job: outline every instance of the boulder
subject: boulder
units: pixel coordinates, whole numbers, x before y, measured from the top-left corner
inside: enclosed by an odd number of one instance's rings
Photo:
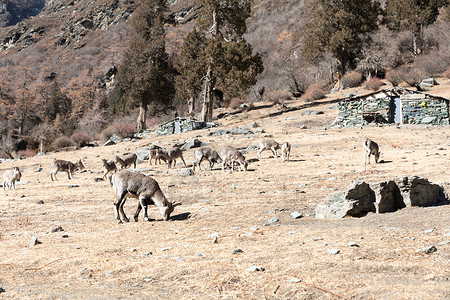
[[[137,156],[137,163],[139,164],[143,162],[144,161],[149,159],[149,148],[147,147],[143,148],[141,148],[136,151],[135,153]]]
[[[195,138],[192,139],[181,146],[181,150],[186,150],[194,148],[202,147],[203,145],[203,144],[199,139]]]
[[[394,181],[386,181],[378,184],[372,184],[371,187],[374,191],[376,196],[376,201],[375,205],[377,214],[378,213],[393,212],[403,208],[406,206],[403,200],[400,190],[397,185]]]
[[[428,179],[415,176],[410,177],[403,177],[397,180],[396,181],[401,193],[404,202],[406,206],[418,206],[422,207],[431,206],[442,203],[448,203],[448,196],[445,192],[444,188],[437,184],[430,183]]]

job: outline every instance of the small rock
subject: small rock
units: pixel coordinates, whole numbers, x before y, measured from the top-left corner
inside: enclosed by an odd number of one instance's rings
[[[273,217],[267,221],[269,222],[267,223],[272,224],[280,221],[279,220],[279,219],[275,217]]]
[[[147,282],[147,283],[152,281],[152,278],[148,277],[143,279],[145,280],[143,281]]]
[[[248,268],[247,267],[246,271],[251,272],[263,271],[266,269],[260,266],[252,266]]]
[[[326,249],[326,254],[329,255],[335,255],[341,252],[340,251],[339,249],[328,249],[327,251]]]
[[[110,277],[114,275],[113,274],[107,271],[104,272],[104,273],[106,277]]]
[[[446,232],[445,234],[444,232],[444,236],[450,236],[450,232]]]
[[[230,252],[233,254],[243,253],[244,251],[240,249],[234,249]]]
[[[36,203],[39,204],[44,204],[44,201],[42,200],[40,200]]]
[[[40,240],[39,242],[37,236],[32,236],[32,238],[31,238],[29,246],[32,247],[33,247],[38,244],[41,244]]]
[[[77,188],[81,186],[77,184],[71,184],[67,186],[69,187],[67,188]]]
[[[198,257],[202,257],[204,256],[200,253],[198,253],[194,256]]]
[[[428,229],[430,230],[425,230],[424,233],[427,234],[434,232],[434,229]]]
[[[98,178],[94,178],[95,183],[96,182],[100,182],[105,180],[104,179],[100,177],[96,177]]]
[[[445,245],[450,243],[450,241],[447,240],[447,241],[440,242],[438,245]]]
[[[302,281],[301,279],[294,277],[290,279],[289,282],[292,283],[298,283]]]
[[[213,239],[213,243],[215,244],[218,243],[218,238],[216,235]]]
[[[174,247],[169,246],[171,247],[166,247],[161,249],[162,252],[165,251],[172,249]]]
[[[177,258],[176,261],[181,262],[186,260],[184,258],[180,256],[180,257]]]
[[[6,292],[4,288],[1,286],[0,287],[0,293],[5,292]]]
[[[347,243],[347,246],[354,247],[358,247],[360,246],[356,243],[354,242],[351,242]]]
[[[70,237],[66,234],[65,234],[60,237],[62,238],[66,238]]]
[[[128,251],[133,252],[137,252],[137,249],[136,248],[132,248]]]
[[[53,233],[61,231],[65,231],[64,230],[61,226],[54,228],[50,231]]]
[[[152,255],[153,253],[149,251],[150,252],[145,252],[144,255],[149,256],[147,255]]]
[[[302,218],[303,215],[300,213],[296,211],[294,212],[293,212],[290,214],[291,218],[297,219]]]
[[[182,177],[186,177],[195,175],[194,174],[194,171],[190,168],[184,168],[186,169],[182,169],[178,171],[178,175]]]
[[[431,246],[429,246],[421,249],[420,251],[422,251],[427,254],[432,253],[437,251],[437,248],[433,245]]]

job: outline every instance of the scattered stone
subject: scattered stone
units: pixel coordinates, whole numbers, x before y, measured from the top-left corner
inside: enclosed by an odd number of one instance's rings
[[[199,140],[200,139],[194,138],[187,142],[183,145],[181,146],[181,150],[186,150],[201,147],[205,145]]]
[[[434,229],[428,229],[430,230],[425,230],[424,232],[425,234],[429,234],[434,232]]]
[[[300,213],[296,211],[294,212],[293,212],[290,214],[291,218],[298,219],[303,217],[304,216]]]
[[[37,204],[41,204],[39,205],[44,204],[44,201],[43,200],[39,200],[38,202],[37,200]]]
[[[148,256],[153,254],[153,253],[149,251],[150,252],[145,252],[144,255]]]
[[[61,226],[54,228],[50,231],[53,233],[61,231],[65,231],[64,230]]]
[[[213,243],[215,244],[218,243],[218,238],[216,235],[213,239]]]
[[[339,249],[328,249],[327,251],[326,249],[326,254],[329,255],[335,255],[341,252],[340,251]]]
[[[450,232],[446,232],[445,234],[444,232],[444,236],[450,236]]]
[[[254,232],[255,231],[256,231],[260,228],[258,226],[254,226],[249,229],[249,230]]]
[[[167,251],[173,248],[174,247],[170,246],[168,247],[162,248],[161,250],[162,252]]]
[[[32,236],[32,237],[29,244],[30,247],[33,247],[38,244],[41,244],[40,240],[39,242],[37,236]]]
[[[260,266],[252,266],[248,268],[247,267],[246,271],[251,272],[265,271],[265,268]]]
[[[359,247],[359,245],[357,243],[353,242],[349,242],[348,241],[347,246],[354,247]]]
[[[113,274],[107,271],[104,272],[104,273],[106,277],[110,277],[114,275]]]
[[[44,169],[41,167],[40,167],[36,169],[35,172],[40,172]]]
[[[67,238],[70,237],[66,234],[64,234],[60,237],[63,238]]]
[[[233,254],[243,253],[244,251],[240,249],[234,249],[230,252]]]
[[[189,168],[185,168],[177,171],[178,175],[182,177],[186,177],[193,176],[195,174],[193,170],[194,169]]]
[[[0,293],[6,292],[6,291],[1,285],[0,288]]]
[[[144,281],[147,283],[152,281],[152,278],[148,277],[143,279],[145,280]]]
[[[181,262],[186,260],[184,258],[180,256],[180,257],[177,258],[176,261]]]
[[[194,256],[199,257],[203,257],[203,254],[199,253],[198,253]]]
[[[290,279],[289,282],[292,283],[298,283],[302,281],[301,279],[294,277]]]
[[[306,110],[308,111],[304,111],[300,114],[303,116],[308,115],[317,115],[324,114],[324,112],[319,110]]]
[[[273,217],[267,221],[269,222],[267,223],[272,224],[280,221],[279,220],[279,219],[275,217]]]
[[[67,186],[69,187],[67,188],[77,188],[81,186],[77,184],[71,184]]]
[[[450,243],[450,241],[448,240],[446,241],[444,241],[437,244],[439,245],[445,245]]]
[[[421,249],[420,251],[425,252],[423,253],[429,254],[437,251],[437,248],[433,245],[431,246],[429,246]]]
[[[128,250],[131,252],[137,252],[137,249],[136,248],[132,248]]]

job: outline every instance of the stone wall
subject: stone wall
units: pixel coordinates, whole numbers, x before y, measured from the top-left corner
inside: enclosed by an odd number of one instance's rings
[[[420,95],[416,97],[411,97],[414,95],[406,95],[410,97],[401,97],[402,105],[402,115],[403,123],[408,124],[426,124],[445,125],[449,125],[449,111],[448,102],[442,99],[433,98],[429,97],[419,97]]]
[[[379,123],[385,123],[389,122],[390,116],[390,97],[382,97],[368,96],[370,97],[352,100],[345,100],[338,103],[339,113],[337,118],[332,125],[339,125],[345,127],[350,127],[358,125],[365,125],[376,120]]]

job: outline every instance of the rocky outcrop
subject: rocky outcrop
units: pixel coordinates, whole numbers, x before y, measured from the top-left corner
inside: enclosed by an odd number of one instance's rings
[[[418,206],[422,207],[431,206],[442,204],[448,204],[449,201],[448,196],[442,186],[429,182],[427,178],[413,177],[404,177],[394,180],[390,180],[379,183],[352,182],[348,190],[344,192],[340,192],[330,195],[324,203],[318,205],[314,212],[316,218],[342,218],[347,216],[356,217],[361,217],[366,215],[370,212],[379,213],[394,212],[405,207]]]

